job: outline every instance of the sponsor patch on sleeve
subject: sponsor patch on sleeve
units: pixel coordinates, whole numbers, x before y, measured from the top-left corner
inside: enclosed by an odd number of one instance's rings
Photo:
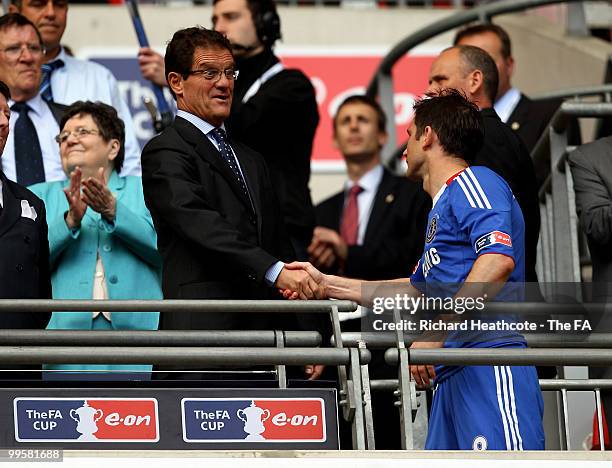
[[[480,237],[475,243],[475,250],[477,254],[484,248],[495,244],[499,244],[504,245],[508,247],[512,247],[512,241],[511,237],[507,234],[503,232],[499,231],[493,231]]]

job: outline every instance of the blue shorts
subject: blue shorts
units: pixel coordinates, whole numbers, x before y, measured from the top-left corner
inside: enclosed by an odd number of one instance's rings
[[[534,366],[466,366],[438,383],[434,393],[425,450],[544,450],[544,434],[542,422],[543,412],[543,402],[536,371]]]

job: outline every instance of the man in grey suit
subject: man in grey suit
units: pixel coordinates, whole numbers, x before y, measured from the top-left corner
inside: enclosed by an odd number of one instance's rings
[[[586,235],[591,256],[593,272],[592,280],[593,294],[592,301],[597,302],[608,302],[612,297],[612,238],[612,135],[579,147],[568,156],[573,178],[577,212],[581,229]],[[603,392],[602,397],[606,419],[608,423],[612,423],[612,392]],[[595,331],[609,332],[612,327],[612,316],[603,316],[598,321]],[[612,368],[597,369],[592,370],[590,377],[595,378],[612,378]]]

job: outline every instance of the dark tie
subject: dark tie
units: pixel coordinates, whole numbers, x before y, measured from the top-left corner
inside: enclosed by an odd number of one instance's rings
[[[353,245],[357,244],[359,225],[359,213],[357,196],[363,191],[363,188],[358,185],[354,185],[349,191],[348,198],[342,217],[340,231],[341,236],[347,245]]]
[[[60,59],[58,59],[52,62],[43,64],[42,67],[42,79],[40,87],[40,93],[43,99],[47,102],[53,102],[53,97],[51,85],[51,75],[55,70],[64,66],[64,62]]]
[[[224,160],[230,168],[236,178],[236,180],[242,191],[246,197],[251,203],[251,207],[253,207],[250,195],[248,191],[246,183],[238,167],[236,159],[228,143],[227,143],[225,131],[221,128],[215,128],[212,133],[219,145],[219,151]]]
[[[14,139],[14,148],[17,182],[24,186],[28,186],[36,183],[45,181],[45,175],[41,149],[37,133],[34,125],[28,114],[31,109],[26,103],[18,102],[11,105],[11,110],[19,114],[13,131]]]

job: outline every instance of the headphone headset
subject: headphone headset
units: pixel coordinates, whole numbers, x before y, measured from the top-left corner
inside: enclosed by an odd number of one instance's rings
[[[274,2],[270,0],[257,1],[259,5],[259,10],[257,14],[253,19],[257,34],[258,37],[262,44],[268,48],[272,47],[276,41],[282,37],[280,27],[280,18],[276,10]]]

